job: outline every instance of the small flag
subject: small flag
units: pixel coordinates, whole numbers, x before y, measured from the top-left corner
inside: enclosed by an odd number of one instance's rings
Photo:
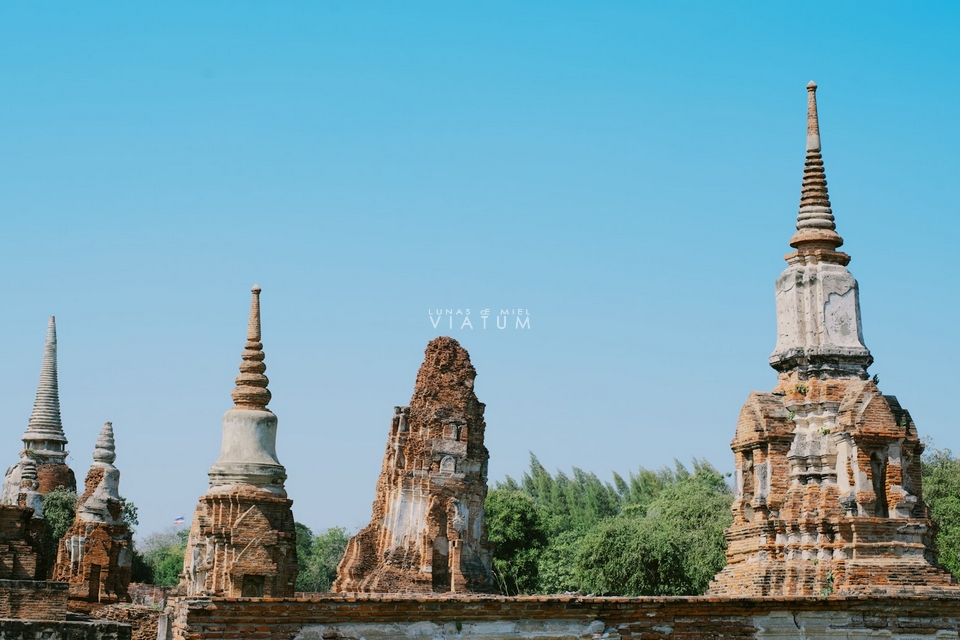
[[[174,525],[184,525],[185,523],[185,516],[180,516],[174,519]]]

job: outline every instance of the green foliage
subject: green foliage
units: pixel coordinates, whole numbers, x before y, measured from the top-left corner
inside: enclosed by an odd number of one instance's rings
[[[723,529],[729,525],[732,494],[721,475],[706,463],[694,460],[694,474],[679,467],[673,478],[645,507],[645,513],[639,516],[637,512],[606,520],[590,530],[580,543],[575,572],[582,590],[605,595],[696,595],[705,592],[710,580],[725,564]]]
[[[495,546],[493,561],[493,571],[502,591],[509,595],[536,592],[538,584],[538,558],[547,542],[546,532],[533,498],[518,489],[512,488],[497,488],[488,493],[485,503],[485,512],[488,529],[488,538]]]
[[[179,581],[179,575],[183,571],[184,559],[189,532],[187,529],[170,529],[163,532],[156,532],[146,537],[141,545],[144,562],[149,568],[153,583],[159,586],[176,586]]]
[[[705,461],[694,460],[692,472],[677,461],[674,467],[657,470],[641,469],[625,478],[613,473],[613,484],[601,482],[595,475],[575,468],[571,477],[561,472],[551,475],[531,453],[530,469],[519,482],[509,477],[488,495],[487,517],[491,541],[498,543],[494,563],[500,574],[514,579],[500,582],[504,592],[557,593],[579,591],[611,595],[691,595],[705,592],[711,578],[725,563],[723,529],[729,525],[732,493],[721,475]],[[511,502],[502,507],[490,500],[510,497]],[[541,527],[546,537],[544,545],[537,536]],[[512,518],[499,519],[498,507]],[[533,554],[536,566],[534,571],[530,557],[517,549]],[[524,494],[533,503],[523,502],[516,494]]]
[[[538,583],[537,593],[546,594],[554,594],[579,591],[580,586],[575,569],[576,562],[584,532],[578,530],[564,531],[548,540],[548,545],[542,551],[538,558]]]
[[[298,569],[298,576],[295,589],[298,591],[310,591],[304,588],[307,584],[306,575],[311,554],[314,537],[311,529],[307,526],[299,522],[295,522],[296,540],[296,549]]]
[[[955,576],[960,577],[960,457],[955,457],[949,449],[932,449],[923,454],[922,461],[923,498],[931,509],[931,516],[938,528],[935,543],[939,553],[938,561]]]
[[[305,592],[329,592],[336,577],[337,567],[345,552],[349,537],[346,529],[342,527],[333,527],[318,535],[314,535],[307,525],[295,523],[297,534],[297,544],[298,576],[295,590]]]
[[[124,524],[126,524],[131,533],[135,533],[135,527],[139,525],[138,514],[138,510],[135,504],[131,501],[124,497],[120,497],[120,501],[122,506],[121,518]]]
[[[571,528],[583,530],[610,516],[616,515],[619,511],[620,498],[615,489],[608,483],[603,483],[592,473],[585,472],[577,468],[573,468],[573,479],[559,471],[555,478],[545,468],[531,452],[530,472],[524,474],[520,485],[508,478],[508,483],[518,487],[532,498],[540,511],[545,525],[551,537]]]
[[[77,498],[77,493],[63,487],[59,487],[44,496],[43,503],[43,519],[45,523],[44,538],[44,548],[45,556],[49,561],[51,568],[57,557],[59,541],[74,522]]]

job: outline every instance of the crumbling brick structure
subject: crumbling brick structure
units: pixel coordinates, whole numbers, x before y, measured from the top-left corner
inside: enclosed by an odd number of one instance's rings
[[[0,579],[11,580],[43,580],[46,574],[43,553],[43,538],[44,524],[42,519],[34,517],[34,510],[28,507],[9,505],[0,505]]]
[[[114,437],[112,423],[106,422],[99,436],[93,455],[94,461],[86,477],[84,493],[78,498],[75,520],[59,543],[54,580],[68,582],[71,608],[85,610],[93,604],[107,604],[119,602],[129,602],[128,587],[131,578],[132,558],[132,534],[123,520],[123,504],[119,494],[119,471],[113,464],[116,458]]]
[[[370,524],[350,540],[333,589],[340,592],[483,592],[492,590],[491,564],[492,550],[488,542],[483,506],[487,491],[487,464],[489,455],[484,443],[484,405],[478,401],[473,389],[476,372],[465,349],[453,338],[439,337],[428,344],[409,407],[395,407]]]
[[[189,595],[217,594],[227,596],[258,597],[290,597],[294,595],[297,574],[296,541],[292,504],[284,488],[286,471],[277,458],[276,447],[277,417],[266,407],[271,398],[262,348],[259,295],[262,289],[254,285],[247,339],[235,388],[232,393],[235,406],[224,414],[221,455],[209,471],[210,485],[205,495],[200,498],[192,523],[179,590]]]
[[[862,338],[857,282],[846,267],[851,257],[837,250],[844,242],[836,232],[823,169],[814,83],[808,87],[807,154],[796,234],[789,243],[797,250],[786,256],[788,266],[776,282],[778,340],[769,364],[779,372],[778,384],[771,393],[752,392],[741,412],[732,446],[736,467],[736,495],[733,507],[734,524],[727,530],[727,566],[716,576],[708,593],[727,595],[808,595],[919,591],[957,591],[953,577],[936,565],[932,524],[922,494],[920,455],[923,449],[914,421],[894,396],[883,395],[866,371],[873,359]]]
[[[65,461],[68,454],[65,448],[67,441],[63,430],[60,411],[57,371],[57,343],[55,318],[51,316],[48,325],[39,383],[34,406],[27,428],[22,438],[24,446],[20,454],[20,460],[7,470],[0,496],[0,503],[16,505],[21,487],[21,474],[24,462],[28,458],[32,460],[35,468],[39,494],[44,495],[60,487],[75,491],[77,487],[74,474]]]

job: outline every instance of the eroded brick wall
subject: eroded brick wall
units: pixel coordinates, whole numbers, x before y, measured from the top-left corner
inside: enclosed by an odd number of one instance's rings
[[[39,620],[65,620],[67,611],[68,586],[64,583],[59,583],[31,580],[0,580],[0,618],[9,618]]]
[[[383,640],[410,636],[483,640],[501,640],[532,637],[558,639],[590,638],[661,639],[688,640],[710,638],[840,638],[863,637],[909,638],[925,637],[959,638],[960,598],[914,596],[906,597],[789,597],[747,598],[698,597],[684,598],[583,598],[562,596],[509,598],[489,596],[456,597],[360,596],[346,594],[294,599],[176,599],[167,610],[168,638],[203,640],[208,638],[241,639]]]

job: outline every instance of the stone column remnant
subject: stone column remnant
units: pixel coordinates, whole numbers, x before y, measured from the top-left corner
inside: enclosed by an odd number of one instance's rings
[[[26,458],[32,459],[35,464],[39,493],[44,495],[59,487],[76,491],[76,480],[73,472],[65,462],[68,453],[65,448],[67,441],[63,430],[60,411],[57,369],[57,342],[55,318],[51,316],[48,325],[40,377],[34,407],[22,439],[24,447],[20,454],[20,460],[7,470],[0,496],[0,503],[16,505],[20,491],[23,463]]]
[[[371,523],[350,540],[333,589],[338,592],[494,592],[491,570],[492,548],[488,542],[483,506],[487,491],[487,464],[489,455],[484,443],[484,406],[473,393],[476,372],[466,351],[453,338],[439,337],[428,344],[409,407],[394,407],[382,469],[378,480]]]
[[[129,602],[128,587],[131,579],[132,557],[132,533],[123,520],[123,503],[119,493],[120,472],[114,464],[116,453],[112,422],[106,422],[98,437],[93,454],[93,462],[86,477],[84,491],[77,501],[75,520],[59,543],[53,580],[69,583],[69,596],[76,608],[83,608],[83,603],[106,603]]]
[[[189,537],[179,589],[188,595],[221,595],[229,597],[290,597],[294,595],[297,568],[294,519],[284,486],[286,472],[276,454],[277,416],[266,407],[271,399],[261,338],[260,286],[253,287],[247,339],[233,393],[234,407],[224,414],[221,453],[209,472],[209,488],[198,502]]]
[[[866,371],[874,359],[863,342],[857,282],[846,267],[851,257],[837,250],[844,242],[835,229],[822,159],[815,83],[808,84],[808,105],[806,157],[796,233],[789,242],[796,251],[785,256],[788,266],[776,281],[777,343],[769,362],[778,372],[778,384],[771,393],[751,392],[741,412],[732,445],[736,467],[736,494],[732,509],[734,522],[726,532],[728,564],[711,583],[710,595],[774,596],[956,591],[954,578],[937,566],[929,508],[923,501],[920,462],[923,446],[912,418],[894,396],[883,395]]]

